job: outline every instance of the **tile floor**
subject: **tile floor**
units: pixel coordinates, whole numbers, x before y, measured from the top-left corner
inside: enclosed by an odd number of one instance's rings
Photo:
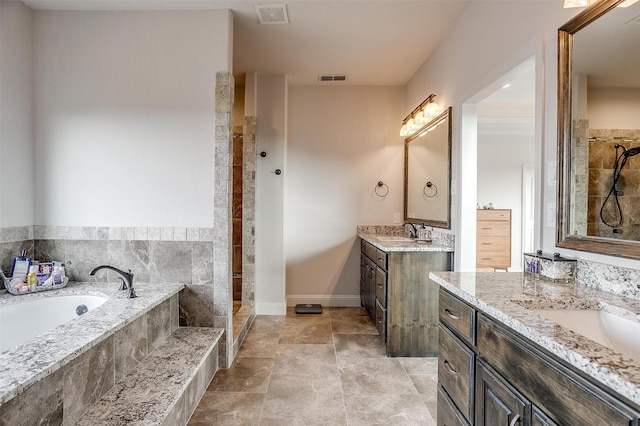
[[[324,308],[322,315],[296,315],[292,308],[285,316],[257,316],[235,361],[230,369],[217,372],[188,425],[350,425],[435,425],[436,409],[437,358],[387,358],[384,354],[384,347],[372,322],[364,310],[357,308]]]

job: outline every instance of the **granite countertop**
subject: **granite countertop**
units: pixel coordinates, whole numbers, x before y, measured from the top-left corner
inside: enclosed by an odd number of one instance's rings
[[[119,291],[119,283],[71,283],[62,289],[18,296],[13,296],[7,293],[0,295],[0,305],[18,303],[40,298],[82,294],[109,297],[105,303],[83,315],[44,333],[39,336],[0,354],[0,404],[4,404],[30,385],[60,368],[75,358],[147,312],[184,288],[184,284],[170,283],[135,283],[137,298],[127,300],[125,292]],[[47,320],[38,317],[37,312],[33,317],[35,321]]]
[[[640,405],[640,361],[630,359],[588,338],[570,330],[529,310],[530,309],[589,309],[604,310],[640,323],[640,301],[570,283],[554,283],[544,279],[535,280],[532,276],[521,273],[474,273],[434,272],[429,275],[432,280],[470,304],[551,352],[583,372],[632,401]]]
[[[407,237],[390,235],[370,234],[358,233],[358,236],[362,239],[370,243],[374,246],[386,252],[423,252],[436,251],[453,252],[454,248],[439,243],[435,240],[431,242],[423,242],[424,240],[411,239]]]

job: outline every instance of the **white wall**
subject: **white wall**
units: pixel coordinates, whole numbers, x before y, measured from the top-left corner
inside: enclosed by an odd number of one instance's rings
[[[34,224],[34,146],[32,122],[33,114],[33,41],[32,37],[33,17],[31,10],[18,1],[1,1],[0,6],[0,220],[0,227],[29,226]]]
[[[36,223],[42,225],[107,226],[179,226],[210,227],[213,223],[213,153],[216,71],[231,71],[231,41],[232,20],[229,10],[200,10],[196,11],[95,11],[85,12],[37,11],[35,24],[36,150]]]
[[[403,140],[399,135],[404,99],[403,89],[399,87],[295,87],[289,88],[289,134],[287,147],[286,184],[286,260],[288,304],[315,302],[336,305],[359,305],[359,245],[356,236],[357,224],[392,224],[396,213],[403,213]],[[379,198],[372,193],[378,181],[382,181],[390,187],[387,198]]]
[[[488,135],[478,134],[477,202],[482,206],[492,203],[495,209],[510,209],[512,222],[511,253],[511,267],[522,267],[522,190],[523,164],[534,164],[535,154],[533,135]]]
[[[595,129],[640,129],[640,89],[626,88],[618,89],[612,88],[588,89],[587,114],[590,128]]]
[[[289,171],[286,164],[287,122],[288,103],[287,90],[287,80],[285,75],[257,75],[256,100],[257,125],[256,136],[256,152],[266,151],[267,157],[258,157],[256,161],[256,185],[255,266],[256,270],[255,297],[256,315],[283,315],[285,311],[285,268],[284,225],[287,219],[285,182],[289,179]],[[274,173],[277,168],[282,172],[279,176]]]

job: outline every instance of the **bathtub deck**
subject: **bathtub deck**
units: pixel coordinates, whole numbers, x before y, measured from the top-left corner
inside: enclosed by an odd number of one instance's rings
[[[167,425],[185,425],[218,368],[218,343],[223,333],[223,329],[181,327],[168,337],[166,341],[143,360],[122,380],[118,383],[98,401],[94,403],[76,424],[77,426],[122,425],[134,426]]]

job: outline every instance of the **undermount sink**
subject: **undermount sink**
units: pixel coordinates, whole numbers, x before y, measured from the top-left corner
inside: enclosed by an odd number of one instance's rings
[[[603,310],[581,310],[559,309],[531,309],[531,311],[562,326],[588,338],[627,357],[640,361],[640,327],[640,323],[613,314]]]

